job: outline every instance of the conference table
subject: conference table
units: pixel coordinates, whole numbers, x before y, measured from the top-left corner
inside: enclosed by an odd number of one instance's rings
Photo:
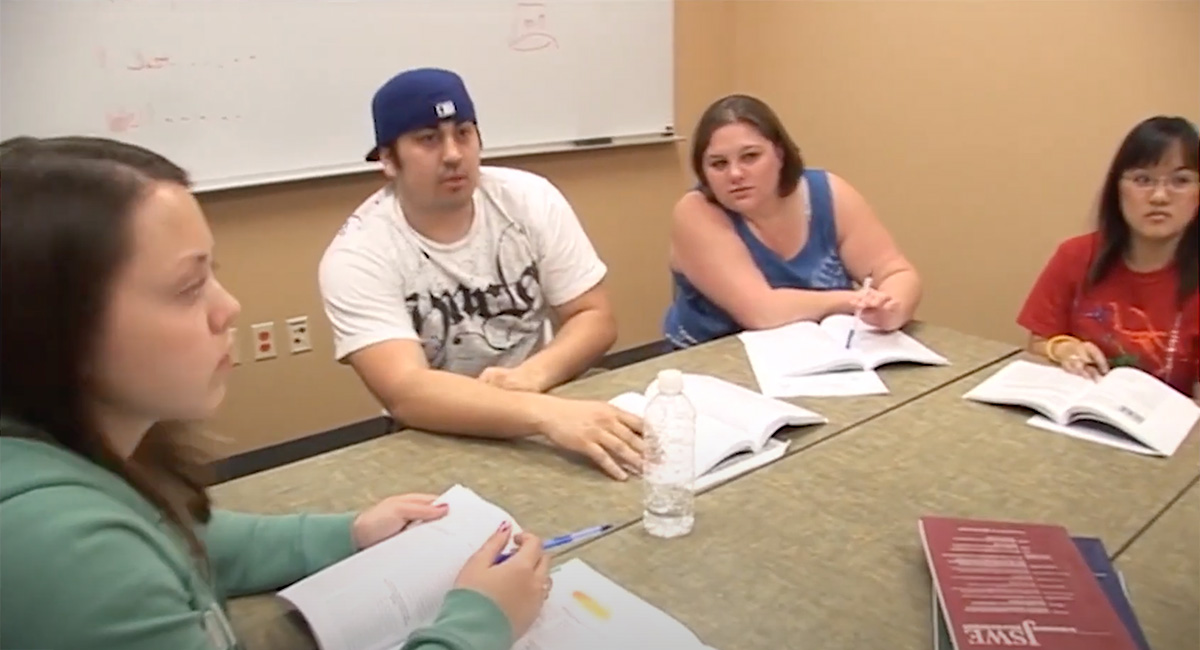
[[[1200,551],[1200,479],[1193,481],[1181,495],[1130,545],[1117,554],[1115,565],[1125,578],[1127,590],[1151,648],[1155,650],[1191,649],[1200,648]]]
[[[828,417],[828,424],[785,431],[791,442],[787,458],[699,495],[697,531],[680,540],[651,540],[641,531],[639,482],[614,482],[588,464],[537,442],[495,442],[407,430],[216,486],[212,492],[218,506],[258,512],[336,511],[361,508],[393,493],[439,492],[458,482],[505,508],[528,528],[546,536],[603,522],[616,524],[618,531],[564,553],[564,557],[579,557],[685,623],[716,648],[785,648],[804,635],[823,640],[814,647],[928,647],[928,580],[916,542],[916,517],[927,512],[1058,521],[1103,537],[1112,549],[1125,542],[1198,471],[1180,460],[1196,454],[1194,437],[1170,460],[1144,458],[1025,427],[1026,414],[963,401],[960,395],[1018,353],[1014,346],[923,323],[909,332],[952,361],[945,367],[886,366],[879,372],[890,390],[888,395],[790,400]],[[735,339],[724,339],[572,382],[555,393],[574,398],[608,399],[624,391],[641,391],[663,367],[712,375],[753,388],[755,383],[742,347]],[[312,640],[276,597],[263,595],[232,600],[229,612],[249,649],[312,648]],[[884,628],[871,635],[872,619]],[[1122,485],[1139,487],[1121,494]]]
[[[639,481],[616,482],[582,459],[570,457],[540,441],[499,441],[432,434],[410,429],[217,485],[210,491],[217,506],[251,512],[332,512],[361,509],[392,494],[410,492],[438,493],[460,483],[505,508],[526,528],[547,536],[605,522],[620,528],[636,522],[641,516],[641,489]],[[925,323],[914,323],[905,331],[949,359],[951,365],[927,367],[887,366],[879,371],[890,392],[884,395],[789,400],[826,416],[828,423],[785,431],[779,435],[790,440],[789,455],[799,454],[861,423],[920,398],[959,378],[972,374],[1018,352],[1015,346]],[[563,397],[606,400],[626,391],[643,391],[662,369],[673,368],[691,373],[708,374],[753,389],[756,385],[745,351],[736,338],[728,337],[577,380],[552,391]],[[312,642],[294,617],[287,616],[284,604],[269,594],[231,600],[231,615],[248,648],[312,648]]]
[[[564,558],[578,558],[687,625],[708,644],[720,650],[772,650],[783,648],[926,650],[932,647],[930,578],[917,531],[917,518],[927,514],[1051,523],[1066,526],[1072,534],[1101,537],[1111,553],[1131,542],[1153,517],[1200,476],[1195,460],[1200,451],[1196,429],[1171,459],[1147,457],[1039,430],[1024,423],[1029,413],[964,401],[961,395],[988,376],[978,372],[850,430],[806,453],[787,458],[697,498],[696,528],[689,537],[657,541],[635,524],[564,554]],[[1152,596],[1133,605],[1168,636],[1155,650],[1196,650],[1196,545],[1194,537],[1173,547],[1188,575],[1177,575],[1173,566],[1144,561],[1137,565],[1148,591],[1175,589],[1182,599],[1163,608]],[[1176,527],[1195,526],[1195,509],[1175,515]],[[1190,608],[1191,622],[1161,621]],[[1145,554],[1158,552],[1149,541]]]

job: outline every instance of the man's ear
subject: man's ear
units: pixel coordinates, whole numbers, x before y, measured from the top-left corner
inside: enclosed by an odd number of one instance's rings
[[[400,169],[400,162],[395,148],[390,146],[380,148],[380,154],[379,158],[383,168],[383,172],[386,177],[393,180],[399,173]]]

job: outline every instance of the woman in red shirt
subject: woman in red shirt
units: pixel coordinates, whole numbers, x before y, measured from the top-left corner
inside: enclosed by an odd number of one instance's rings
[[[1115,366],[1134,365],[1200,401],[1200,309],[1197,220],[1200,203],[1200,137],[1195,126],[1181,117],[1157,116],[1139,123],[1126,135],[1111,164],[1100,195],[1097,231],[1063,241],[1041,273],[1016,320],[1031,333],[1029,348],[1075,374],[1096,377]]]

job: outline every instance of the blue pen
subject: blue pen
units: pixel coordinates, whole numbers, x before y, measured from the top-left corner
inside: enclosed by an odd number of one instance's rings
[[[544,541],[542,545],[542,550],[549,550],[591,537],[599,535],[611,530],[613,526],[609,524],[604,524],[587,528],[571,533],[552,538]],[[497,564],[509,559],[514,553],[503,553],[496,558]]]

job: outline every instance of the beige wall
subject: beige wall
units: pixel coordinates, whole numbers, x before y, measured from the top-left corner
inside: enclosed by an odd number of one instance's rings
[[[871,2],[676,0],[676,128],[686,134],[707,102],[734,90],[759,94],[779,110],[812,165],[835,170],[863,190],[924,274],[929,290],[920,317],[983,335],[1015,339],[1012,317],[1030,281],[1058,239],[1083,228],[1106,161],[1120,136],[1138,119],[1155,112],[1179,113],[1200,121],[1200,2],[1181,1]],[[203,198],[218,240],[224,280],[244,303],[240,340],[242,357],[217,429],[230,439],[226,452],[254,448],[371,417],[378,411],[350,371],[335,364],[316,286],[314,268],[322,250],[350,210],[380,183],[374,174],[212,194]],[[669,292],[666,264],[666,214],[690,179],[684,158],[686,143],[502,161],[546,175],[565,191],[612,271],[609,280],[622,330],[617,349],[654,341]],[[312,318],[315,353],[250,362],[249,324],[302,314]]]
[[[837,171],[866,195],[923,274],[927,290],[920,317],[992,338],[1021,339],[1013,320],[1030,284],[1059,239],[1088,227],[1092,205],[1111,155],[1127,130],[1144,117],[1165,111],[1200,121],[1200,1],[1106,1],[1042,0],[1035,2],[966,0],[954,2],[901,1],[849,2],[795,1],[737,3],[736,90],[759,94],[779,111],[811,163]]]

